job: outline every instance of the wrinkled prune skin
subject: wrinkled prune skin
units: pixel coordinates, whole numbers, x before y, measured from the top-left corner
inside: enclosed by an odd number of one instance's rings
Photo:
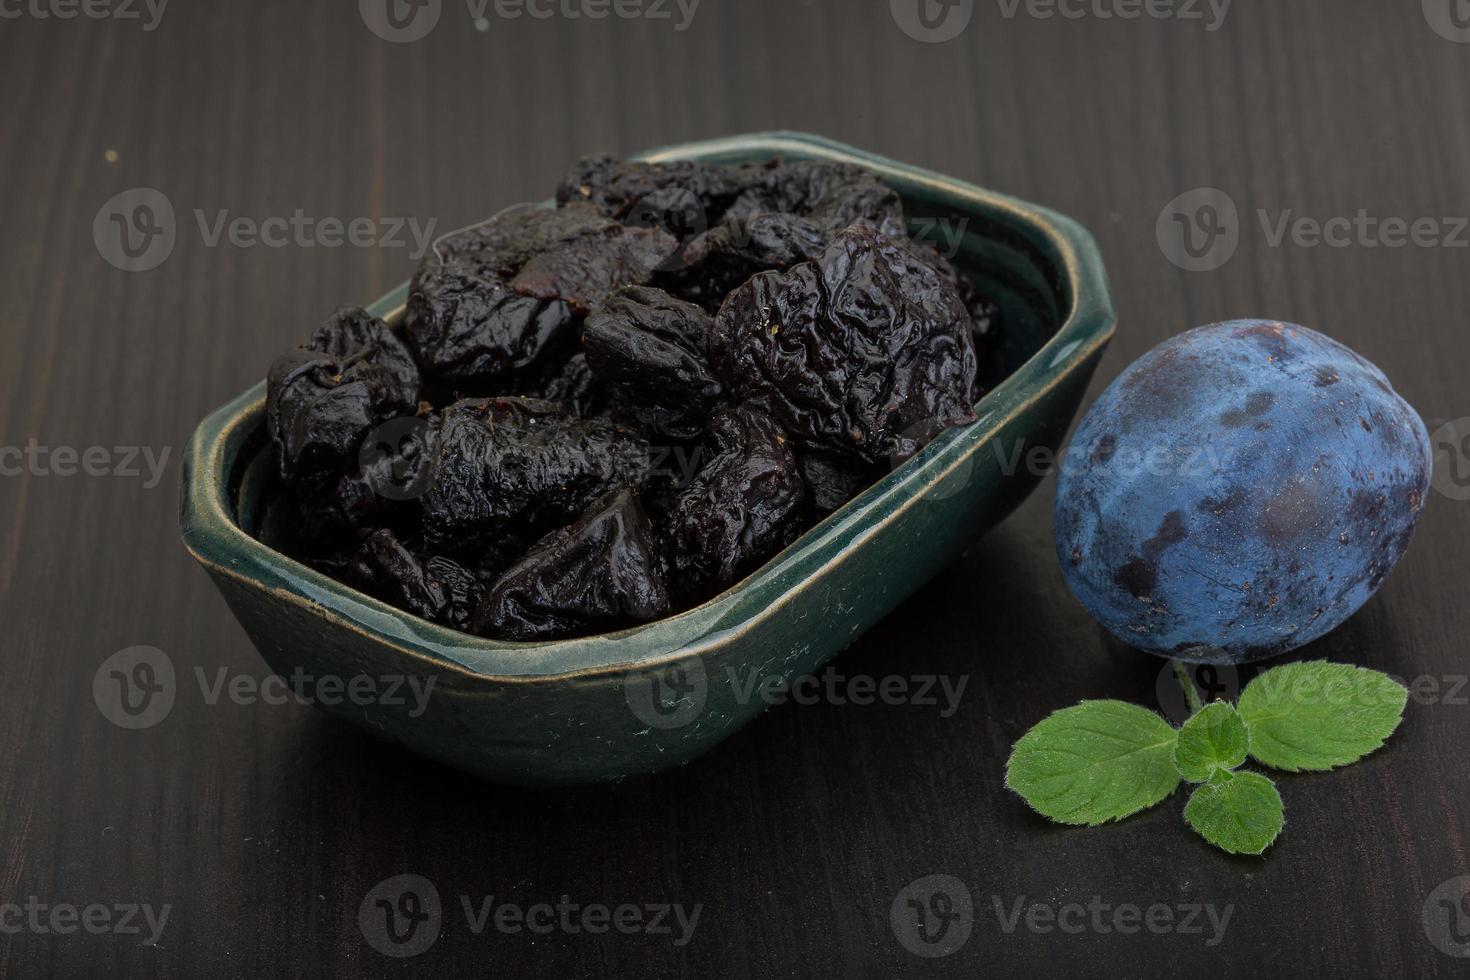
[[[475,613],[472,630],[482,635],[519,641],[579,636],[619,629],[663,617],[672,610],[662,556],[648,520],[633,490],[622,488],[602,496],[573,523],[544,537],[490,587]]]
[[[279,450],[282,475],[288,478],[304,467],[335,465],[354,456],[360,440],[373,424],[415,411],[420,391],[419,369],[402,341],[381,321],[357,307],[342,308],[317,330],[308,344],[275,360],[268,374],[268,428]]]
[[[551,352],[574,341],[574,313],[566,302],[518,295],[499,280],[483,278],[455,267],[424,267],[415,275],[409,296],[405,332],[425,370],[444,382],[474,388],[492,385],[541,364]]]
[[[854,223],[865,222],[892,236],[905,237],[906,221],[899,194],[860,168],[817,160],[766,165],[759,181],[742,193],[708,231],[693,238],[682,253],[682,268],[666,277],[674,292],[715,311],[727,294],[753,275],[763,271],[784,271],[797,263],[818,257],[835,235]]]
[[[650,450],[643,435],[605,419],[579,419],[561,405],[524,398],[465,399],[445,409],[436,448],[432,479],[423,501],[425,539],[433,550],[454,554],[477,548],[504,547],[515,541],[528,542],[576,516],[593,500],[614,487],[641,485],[650,465]]]
[[[716,317],[709,353],[712,366],[735,398],[765,410],[800,446],[872,463],[908,458],[941,429],[974,421],[970,395],[976,369],[970,319],[955,287],[903,243],[863,224],[841,232],[817,261],[799,264],[785,273],[760,273],[730,295]]]
[[[715,221],[738,195],[761,179],[765,168],[761,166],[728,167],[689,161],[671,161],[663,163],[627,162],[606,155],[583,160],[564,177],[555,194],[560,205],[589,203],[605,215],[620,220],[632,215],[652,198],[672,207],[674,201],[660,196],[672,193],[693,195],[706,213],[708,222]]]
[[[516,394],[545,401],[560,403],[580,418],[590,418],[608,413],[614,392],[591,370],[585,353],[578,352],[546,373],[538,377],[524,378],[517,387]]]
[[[587,320],[583,329],[583,348],[589,365],[597,376],[630,397],[635,404],[656,405],[669,410],[678,418],[692,420],[701,424],[721,401],[724,390],[707,363],[706,348],[712,320],[701,308],[653,287],[629,287],[609,297]]]
[[[755,212],[747,215],[728,217],[718,225],[690,241],[683,253],[683,267],[666,277],[667,284],[686,298],[715,312],[727,294],[757,272],[772,270],[784,270],[797,263],[820,255],[830,241],[831,233],[808,218],[777,212]]]
[[[870,224],[892,237],[907,237],[907,224],[901,200],[897,192],[862,167],[823,161],[793,161],[779,163],[766,169],[762,182],[737,198],[724,216],[725,220],[746,218],[759,213],[784,213],[807,219],[820,230],[832,235],[858,222]]]
[[[538,254],[524,265],[509,284],[519,294],[549,301],[565,301],[576,313],[584,315],[611,292],[623,286],[647,282],[653,273],[677,249],[677,242],[660,228],[630,228],[614,224],[615,233],[583,236]]]
[[[731,586],[790,543],[800,531],[801,506],[807,494],[791,444],[773,420],[760,412],[744,406],[721,412],[710,421],[705,462],[687,489],[679,494],[669,518],[668,536],[680,591],[693,599],[709,596]]]
[[[405,332],[424,369],[440,379],[481,391],[541,364],[575,342],[575,326],[594,304],[621,285],[645,283],[679,246],[675,240],[659,228],[627,227],[586,205],[557,209],[525,209],[509,212],[440,241],[417,273],[410,290]]]
[[[422,559],[411,551],[389,530],[379,530],[368,536],[346,572],[349,581],[369,594],[430,621],[461,630],[468,630],[474,612],[483,594],[483,587],[472,572],[453,560],[439,556]]]
[[[998,340],[1002,325],[1000,307],[958,270],[950,259],[929,241],[913,240],[910,245],[916,253],[955,285],[972,320],[972,336],[975,344],[977,356],[983,358]]]
[[[850,459],[817,452],[799,452],[797,456],[799,470],[808,489],[811,509],[820,516],[831,513],[850,501],[884,474],[885,468],[857,463]]]

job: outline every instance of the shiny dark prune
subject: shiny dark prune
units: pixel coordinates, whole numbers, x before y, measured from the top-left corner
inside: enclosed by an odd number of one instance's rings
[[[790,543],[799,531],[800,510],[807,493],[791,445],[774,421],[762,413],[746,406],[717,413],[710,421],[705,460],[692,482],[677,498],[669,518],[668,535],[680,589],[689,597],[701,598],[732,585]]]
[[[467,630],[484,590],[472,572],[453,560],[439,556],[422,559],[402,544],[392,531],[381,530],[369,535],[347,569],[348,579],[358,587],[382,600],[428,620],[460,630]]]
[[[277,359],[269,370],[267,406],[269,431],[278,448],[282,475],[289,478],[304,466],[335,466],[355,456],[362,436],[376,423],[415,411],[420,391],[420,372],[407,348],[382,321],[354,306],[340,310],[317,330],[307,345]]]
[[[648,521],[633,490],[623,488],[601,497],[573,523],[544,537],[490,587],[474,615],[473,630],[482,635],[521,641],[604,632],[664,617],[671,609],[663,559]]]
[[[574,414],[585,419],[607,413],[613,396],[612,390],[590,369],[585,352],[579,352],[540,376],[522,378],[517,387],[516,394],[545,401],[559,403],[565,406]]]
[[[890,236],[907,237],[907,224],[901,199],[896,191],[883,183],[871,172],[857,166],[814,160],[786,162],[767,168],[761,183],[736,199],[726,213],[725,220],[745,218],[758,213],[783,213],[805,218],[826,234],[832,235],[857,222],[869,223]]]
[[[482,390],[545,363],[556,349],[575,343],[575,325],[591,306],[620,286],[646,282],[677,248],[677,241],[660,229],[626,227],[585,205],[560,209],[520,209],[443,239],[421,266],[411,286],[404,332],[427,372],[442,380]]]
[[[505,380],[542,362],[549,352],[574,341],[574,314],[566,303],[519,295],[499,281],[483,279],[453,268],[424,267],[415,275],[409,297],[405,332],[425,370],[445,382],[477,387]]]
[[[559,205],[589,203],[606,215],[619,220],[632,216],[652,198],[672,190],[691,193],[700,203],[712,223],[741,192],[760,179],[764,168],[758,166],[728,167],[691,161],[672,161],[661,163],[633,162],[602,156],[583,160],[564,177],[556,192]]]
[[[679,267],[662,277],[675,293],[716,311],[727,294],[756,273],[767,271],[784,271],[799,262],[817,258],[836,234],[858,221],[867,223],[892,236],[906,236],[906,218],[898,194],[861,168],[821,161],[799,161],[766,166],[760,179],[736,199],[717,223],[691,240],[682,252]]]
[[[799,452],[798,464],[802,477],[808,488],[811,507],[820,516],[838,509],[875,482],[886,472],[885,468],[857,463],[848,458],[816,452]]]
[[[704,307],[716,310],[727,294],[751,276],[761,271],[784,270],[798,262],[819,256],[829,241],[832,234],[808,218],[778,212],[758,212],[747,215],[728,217],[718,225],[690,241],[682,254],[682,266],[662,279],[674,290]]]
[[[423,500],[425,541],[434,549],[456,554],[475,549],[529,541],[577,515],[592,501],[612,487],[641,485],[650,465],[649,446],[642,435],[604,419],[579,419],[561,405],[524,398],[463,399],[443,411],[430,484]]]
[[[611,296],[588,317],[583,329],[583,345],[588,364],[597,376],[631,397],[635,403],[657,405],[674,412],[676,416],[703,421],[721,400],[723,388],[709,367],[705,352],[712,319],[699,307],[651,287],[629,287]]]
[[[974,421],[969,392],[977,370],[969,316],[954,285],[902,243],[863,224],[840,233],[817,261],[801,263],[785,273],[760,273],[730,295],[716,317],[709,350],[712,366],[735,398],[762,408],[803,447],[876,463],[909,457],[944,427]]]

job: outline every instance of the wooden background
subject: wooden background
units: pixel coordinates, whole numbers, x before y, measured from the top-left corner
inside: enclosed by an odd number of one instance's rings
[[[1385,751],[1340,774],[1281,778],[1289,828],[1266,860],[1232,860],[1202,844],[1181,823],[1182,796],[1145,816],[1099,830],[1050,829],[1002,788],[1003,763],[1013,740],[1049,711],[1092,696],[1154,704],[1161,663],[1110,644],[1065,590],[1050,547],[1051,480],[1029,505],[836,661],[845,675],[940,674],[969,680],[960,708],[818,704],[779,706],[700,762],[666,777],[579,793],[531,793],[478,783],[385,746],[306,707],[207,703],[193,673],[265,676],[263,664],[177,536],[177,458],[197,419],[256,380],[337,304],[369,301],[411,273],[409,249],[208,246],[193,215],[434,218],[445,229],[547,192],[575,156],[776,127],[813,131],[1044,203],[1081,220],[1100,240],[1122,321],[1099,385],[1156,343],[1190,326],[1243,315],[1289,319],[1327,330],[1379,364],[1430,421],[1470,416],[1466,377],[1467,248],[1271,247],[1253,215],[1470,216],[1470,47],[1439,36],[1413,0],[1238,0],[1215,32],[1199,20],[1038,18],[983,0],[958,39],[924,44],[901,32],[886,0],[704,0],[683,32],[671,20],[493,19],[480,31],[457,0],[426,39],[391,45],[370,34],[353,2],[175,0],[152,32],[136,21],[39,18],[32,0],[0,25],[0,445],[169,448],[165,480],[28,474],[0,479],[0,902],[170,904],[172,913],[156,947],[137,936],[0,932],[0,976],[593,976],[1454,976],[1465,968],[1425,937],[1423,904],[1438,884],[1470,871],[1467,779],[1470,504],[1435,495],[1415,547],[1378,600],[1309,653],[1435,681]],[[695,936],[471,933],[459,904],[502,901],[702,905]],[[1024,903],[1233,907],[1226,935],[1005,932],[994,910]],[[1213,273],[1181,272],[1155,243],[1155,220],[1168,200],[1200,185],[1224,189],[1240,206],[1244,233],[1235,258]],[[390,961],[363,941],[357,907],[375,882],[405,872],[433,880],[447,907],[442,937],[420,957]],[[173,713],[147,731],[115,728],[93,704],[92,675],[113,652],[140,643],[166,650],[182,677]],[[92,220],[107,199],[137,185],[160,189],[178,212],[177,245],[163,266],[134,274],[109,266],[93,243]],[[963,880],[977,906],[970,941],[948,959],[922,960],[900,945],[888,916],[899,889],[930,873]]]

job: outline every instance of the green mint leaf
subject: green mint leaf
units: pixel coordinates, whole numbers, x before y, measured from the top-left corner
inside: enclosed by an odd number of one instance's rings
[[[1174,753],[1174,763],[1184,779],[1194,783],[1206,783],[1217,770],[1234,770],[1245,762],[1248,749],[1248,733],[1245,725],[1234,707],[1224,702],[1215,702],[1205,706],[1187,721],[1180,730]]]
[[[1400,723],[1407,700],[1408,690],[1383,673],[1350,665],[1315,661],[1288,664],[1262,672],[1247,686],[1239,701],[1239,712],[1249,730],[1250,755],[1265,765],[1290,772],[1327,770],[1355,762],[1380,747]]]
[[[1284,826],[1284,807],[1280,796],[1271,780],[1262,774],[1246,771],[1232,773],[1221,770],[1208,782],[1196,787],[1185,808],[1184,816],[1189,825],[1211,844],[1233,854],[1259,855],[1273,842]]]
[[[1064,824],[1093,826],[1122,818],[1157,804],[1176,790],[1181,778],[1172,761],[1177,732],[1158,715],[1135,705],[1111,700],[1089,701],[1055,712],[1026,733],[1016,744],[1007,765],[1006,785],[1044,816]]]

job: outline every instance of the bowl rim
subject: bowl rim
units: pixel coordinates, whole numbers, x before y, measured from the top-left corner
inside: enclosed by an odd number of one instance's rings
[[[976,404],[977,422],[948,431],[800,537],[793,544],[725,592],[683,613],[621,631],[550,642],[513,642],[476,637],[419,618],[366,595],[276,551],[245,532],[235,520],[229,482],[240,446],[264,419],[266,382],[262,381],[204,418],[197,426],[184,456],[180,508],[181,533],[187,550],[210,572],[268,592],[437,670],[505,683],[588,677],[648,669],[708,652],[732,637],[756,629],[796,595],[820,581],[834,559],[855,549],[924,498],[928,489],[965,464],[1003,428],[1095,355],[1112,338],[1117,322],[1101,257],[1092,236],[1078,223],[1056,212],[934,172],[809,134],[774,130],[660,147],[631,158],[652,162],[745,155],[792,156],[858,164],[888,180],[963,202],[963,210],[1029,228],[1034,238],[1044,241],[1059,274],[1056,291],[1071,302],[1061,325],[1042,347]],[[401,315],[409,285],[405,282],[367,308],[385,320]]]

